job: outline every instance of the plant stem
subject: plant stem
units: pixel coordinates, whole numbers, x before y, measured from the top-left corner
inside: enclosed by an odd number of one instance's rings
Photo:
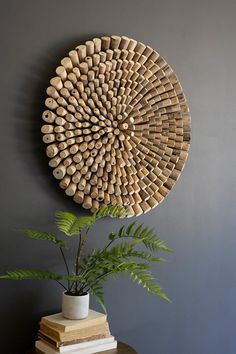
[[[70,288],[69,287],[69,291],[70,293],[74,284],[74,282],[72,282]]]
[[[77,271],[76,275],[78,275],[79,267],[79,262],[82,255],[83,250],[85,246],[87,238],[87,232],[89,231],[86,231],[85,235],[81,238],[81,242],[79,251],[77,255]]]
[[[82,235],[81,233],[79,236],[79,243],[77,251],[75,267],[76,268],[75,271],[76,275],[79,275],[80,261],[80,259],[82,255],[83,250],[85,246],[87,238],[88,228],[83,236]],[[75,281],[75,285],[76,291],[77,293],[78,287],[78,281]],[[79,292],[81,289],[80,287]]]
[[[82,236],[80,232],[79,239],[79,244],[77,250],[76,258],[75,267],[76,268],[75,271],[76,275],[78,275],[79,266],[78,261],[80,250],[81,248]],[[75,289],[77,292],[78,282],[78,281],[75,281]]]
[[[116,240],[111,240],[105,247],[103,253],[108,249],[108,247]]]
[[[82,236],[80,233],[79,238],[79,244],[77,249],[76,260],[75,267],[76,265],[76,275],[78,275],[79,269],[79,259],[81,251],[82,243]]]
[[[68,276],[70,274],[68,265],[66,259],[64,252],[61,246],[60,249],[63,260],[64,261]],[[69,290],[70,286],[70,282],[68,279],[68,289],[66,290]]]
[[[56,282],[66,290],[68,290],[60,281],[56,280]]]

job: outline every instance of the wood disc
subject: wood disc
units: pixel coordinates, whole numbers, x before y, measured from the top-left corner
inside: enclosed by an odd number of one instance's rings
[[[66,194],[87,209],[94,211],[105,205],[116,204],[126,206],[135,216],[145,213],[162,202],[172,188],[179,177],[187,158],[190,145],[191,119],[183,90],[176,75],[160,54],[148,46],[124,36],[113,36],[93,39],[69,52],[68,56],[61,60],[61,65],[56,68],[56,76],[50,80],[50,85],[47,89],[46,109],[42,116],[44,123],[42,127],[43,140],[47,145],[46,153],[50,159],[49,164],[53,169],[53,174]]]

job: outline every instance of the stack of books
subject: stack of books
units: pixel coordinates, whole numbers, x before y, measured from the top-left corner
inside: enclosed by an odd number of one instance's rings
[[[46,354],[55,354],[59,353],[76,354],[89,354],[96,353],[116,348],[117,346],[117,342],[110,332],[109,326],[106,315],[89,309],[89,314],[87,318],[80,320],[70,320],[63,317],[61,313],[46,316],[41,318],[40,327],[38,334],[38,339],[35,344],[36,348],[40,351]]]

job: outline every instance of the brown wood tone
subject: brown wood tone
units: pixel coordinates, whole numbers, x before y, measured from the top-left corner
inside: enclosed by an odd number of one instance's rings
[[[183,90],[176,75],[160,54],[148,46],[127,37],[113,36],[109,37],[95,38],[69,52],[68,56],[61,60],[61,65],[56,68],[56,75],[50,81],[50,85],[46,91],[48,96],[45,102],[46,108],[42,115],[43,123],[41,130],[43,134],[43,140],[47,147],[46,154],[50,158],[49,165],[53,170],[53,174],[66,195],[85,208],[94,211],[108,204],[127,206],[131,214],[138,215],[147,212],[162,202],[176,183],[187,159],[190,145],[191,119]]]
[[[124,343],[120,342],[118,342],[118,346],[117,349],[113,349],[106,351],[100,352],[103,354],[138,354],[135,350],[128,345]],[[27,354],[42,354],[42,352],[37,349],[32,349],[32,350],[26,353]]]

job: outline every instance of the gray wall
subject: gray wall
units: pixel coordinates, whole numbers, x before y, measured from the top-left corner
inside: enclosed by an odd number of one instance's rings
[[[20,0],[1,1],[0,36],[1,83],[0,88],[1,106],[1,208],[0,271],[22,267],[43,267],[60,271],[59,256],[53,246],[25,238],[13,230],[18,227],[29,227],[54,231],[53,218],[55,210],[70,210],[81,215],[86,214],[58,188],[44,157],[44,147],[41,142],[40,128],[45,88],[60,58],[75,46],[92,37],[107,34],[124,34],[150,45],[162,54],[178,75],[184,88],[191,110],[193,125],[193,138],[190,156],[182,176],[164,203],[138,220],[156,228],[160,236],[176,253],[168,257],[170,261],[154,271],[167,293],[173,300],[172,305],[151,295],[124,277],[108,283],[105,289],[107,305],[112,331],[116,337],[133,345],[140,354],[235,354],[236,283],[235,196],[235,176],[236,172],[235,153],[236,106],[235,91],[236,72],[235,67],[236,48],[235,39],[236,24],[235,19],[236,1],[195,1],[191,0],[169,1],[102,0],[98,1]],[[26,281],[22,282],[0,281],[0,352],[6,354],[20,354],[33,343],[37,327],[37,323],[41,316],[59,310],[61,289],[49,282]],[[106,234],[123,223],[118,220],[102,220],[91,234],[88,249],[95,245],[101,245]]]

